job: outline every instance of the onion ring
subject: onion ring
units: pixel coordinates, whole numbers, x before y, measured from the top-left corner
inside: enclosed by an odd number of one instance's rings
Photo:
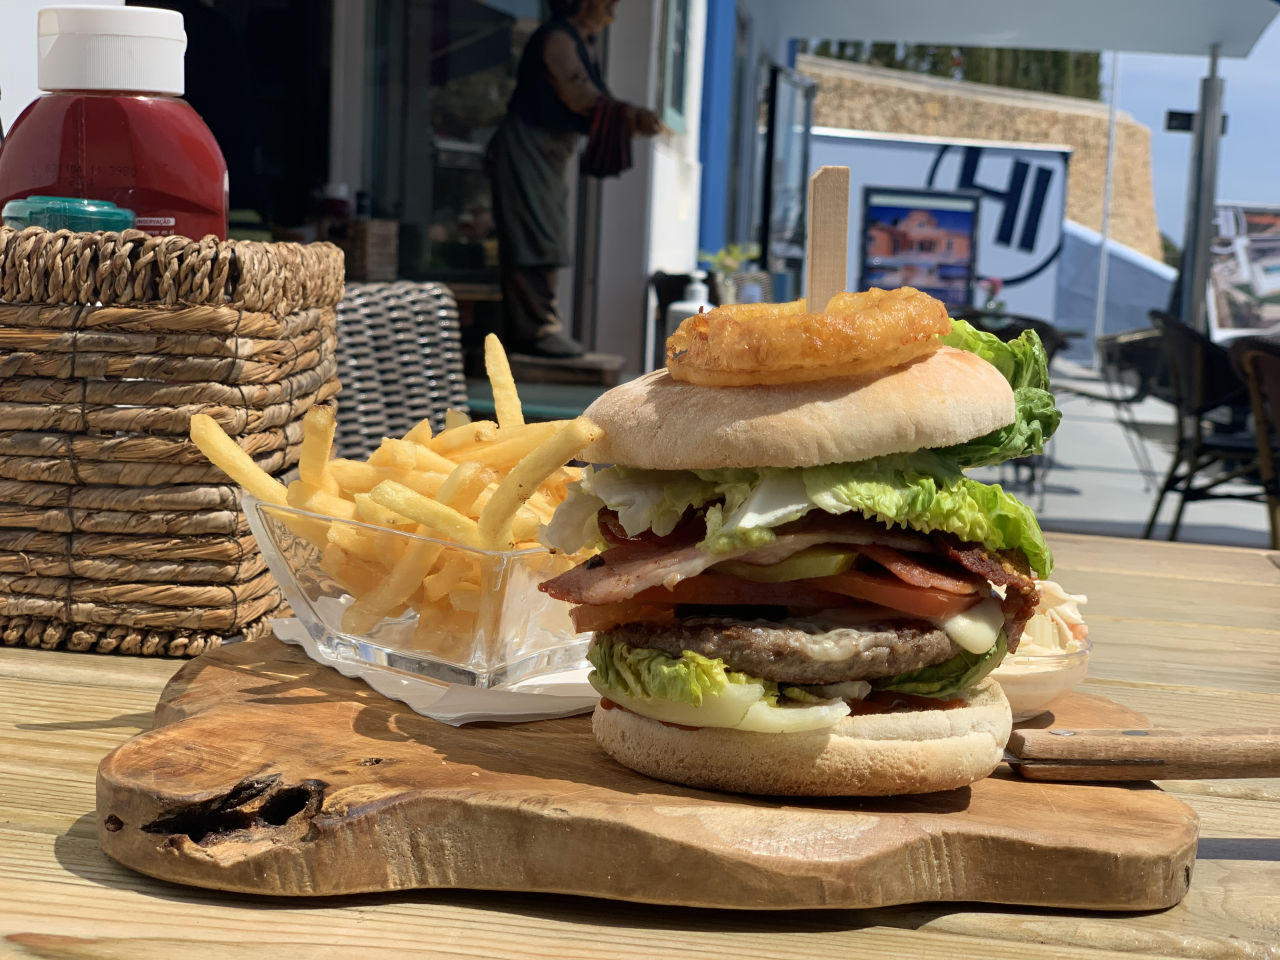
[[[781,304],[725,305],[686,319],[667,341],[667,368],[673,378],[701,385],[732,386],[787,383],[850,376],[904,363],[933,352],[942,344],[938,337],[951,331],[948,313],[944,303],[909,286],[889,291],[876,288],[860,293],[840,293],[830,299],[825,313],[806,313],[804,300]]]

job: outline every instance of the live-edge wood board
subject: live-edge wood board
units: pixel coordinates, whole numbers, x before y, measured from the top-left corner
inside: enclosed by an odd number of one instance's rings
[[[594,742],[588,716],[515,725],[487,723],[455,728],[426,718],[308,659],[301,650],[272,639],[224,647],[185,666],[164,689],[153,728],[104,758],[96,779],[99,841],[110,856],[147,875],[201,887],[266,895],[329,895],[426,887],[551,892],[674,905],[753,909],[860,908],[912,902],[958,900],[1102,910],[1147,910],[1177,904],[1189,886],[1196,848],[1197,814],[1153,785],[1031,784],[1006,768],[966,789],[916,797],[823,800],[769,799],[699,791],[653,780],[614,763]],[[1102,698],[1073,693],[1035,725],[1147,727],[1143,716]]]

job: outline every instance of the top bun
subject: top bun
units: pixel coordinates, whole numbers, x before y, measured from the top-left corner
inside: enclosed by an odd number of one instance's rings
[[[905,364],[852,377],[763,386],[713,387],[676,381],[663,369],[609,390],[588,407],[583,414],[605,430],[605,436],[587,448],[583,459],[645,469],[680,470],[767,467],[804,467],[864,460],[885,455],[955,445],[984,435],[1015,421],[1014,391],[996,368],[975,354],[944,346],[932,354]]]

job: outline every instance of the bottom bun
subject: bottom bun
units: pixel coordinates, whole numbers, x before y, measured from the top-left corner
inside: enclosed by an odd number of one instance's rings
[[[696,787],[755,794],[809,796],[880,796],[925,793],[959,788],[989,775],[999,763],[1011,730],[1011,710],[999,684],[988,678],[968,692],[966,706],[951,709],[849,716],[829,728],[797,733],[773,734],[709,727],[692,729],[670,726],[623,709],[596,707],[592,729],[600,745],[620,764],[655,778]]]

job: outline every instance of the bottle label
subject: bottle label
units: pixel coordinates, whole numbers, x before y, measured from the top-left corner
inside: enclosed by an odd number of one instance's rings
[[[136,227],[152,236],[171,236],[175,234],[176,218],[161,216],[143,217],[136,217]]]

